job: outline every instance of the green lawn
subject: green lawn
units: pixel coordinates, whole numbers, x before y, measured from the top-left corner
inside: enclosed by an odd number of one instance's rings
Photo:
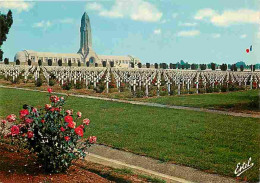
[[[245,110],[254,110],[259,111],[259,90],[250,90],[246,91],[233,92],[225,93],[219,93],[203,94],[195,95],[197,94],[190,95],[172,96],[168,96],[151,98],[143,99],[142,101],[152,102],[157,103],[169,105],[190,106],[194,107],[213,108],[233,108]]]
[[[252,168],[241,175],[242,177],[246,176],[250,180],[257,181],[260,156],[259,142],[260,138],[260,126],[259,119],[235,117],[209,113],[171,109],[143,106],[84,98],[70,97],[65,106],[66,109],[70,108],[83,113],[83,117],[87,117],[91,119],[91,124],[88,135],[96,135],[98,138],[98,142],[122,149],[126,149],[136,153],[142,154],[165,161],[169,161],[225,175],[234,176],[234,172],[237,163],[247,161],[249,157],[252,157],[252,162],[256,164]],[[0,88],[0,117],[12,113],[18,114],[18,113],[24,103],[36,106],[43,105],[49,102],[45,93],[36,92],[11,89],[6,89]]]

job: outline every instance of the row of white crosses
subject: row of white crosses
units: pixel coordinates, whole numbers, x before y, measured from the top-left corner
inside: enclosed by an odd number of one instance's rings
[[[57,67],[51,66],[53,67],[44,67],[44,71],[48,73],[44,74],[47,77],[45,78],[50,78],[52,74],[58,80],[61,86],[66,82],[68,81],[73,83],[74,85],[78,82],[80,82],[84,81],[87,89],[90,84],[94,84],[93,85],[95,89],[97,86],[97,84],[101,79],[105,73],[105,70],[107,70],[103,68],[99,68],[75,67]]]
[[[199,89],[199,84],[202,84],[206,90],[206,86],[210,86],[214,88],[217,85],[228,85],[231,83],[247,87],[248,82],[251,90],[255,84],[258,89],[260,86],[260,72],[240,72],[218,71],[188,71],[153,69],[149,69],[145,68],[141,69],[117,68],[105,68],[77,67],[73,67],[37,66],[24,66],[0,65],[0,74],[5,76],[6,78],[10,76],[15,80],[22,72],[25,80],[25,82],[28,78],[29,74],[32,74],[35,80],[39,79],[41,71],[48,84],[51,75],[54,75],[61,85],[68,81],[75,84],[78,82],[85,82],[87,88],[92,83],[95,89],[102,78],[105,78],[106,92],[109,93],[109,84],[111,81],[111,74],[115,78],[116,86],[119,92],[122,84],[123,83],[129,84],[131,91],[136,95],[137,88],[145,90],[145,94],[148,96],[151,86],[156,86],[158,96],[162,83],[163,78],[169,95],[173,86],[178,87],[178,94],[181,94],[181,89],[187,89],[188,91],[192,88],[196,88],[197,94]]]

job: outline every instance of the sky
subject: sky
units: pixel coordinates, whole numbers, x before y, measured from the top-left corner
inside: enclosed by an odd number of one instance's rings
[[[93,48],[98,55],[131,55],[137,57],[144,63],[148,62],[153,63],[175,63],[181,60],[191,63],[206,63],[215,62],[219,64],[224,63],[234,63],[242,60],[248,64],[260,63],[260,0],[157,0],[117,0],[95,1],[24,1],[0,0],[0,9],[1,13],[7,13],[8,9],[12,9],[14,22],[7,36],[7,41],[3,43],[4,58],[6,57],[13,60],[16,53],[25,49],[43,52],[68,53],[76,53],[80,45],[80,21],[84,11],[89,15],[92,32],[92,40]],[[245,50],[253,45],[253,51],[247,54]]]

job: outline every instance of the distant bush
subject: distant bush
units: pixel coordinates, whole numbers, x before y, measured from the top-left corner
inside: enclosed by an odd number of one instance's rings
[[[75,87],[77,89],[82,89],[83,87],[83,82],[77,81]]]
[[[70,90],[72,88],[72,84],[70,82],[66,82],[62,85],[62,89],[65,90]]]
[[[43,82],[41,78],[38,78],[35,82],[35,86],[38,87],[42,86]]]
[[[49,81],[49,86],[54,86],[55,84],[55,80],[51,79]]]
[[[222,93],[223,92],[227,92],[227,87],[223,85],[222,85],[220,89]]]
[[[100,85],[99,83],[95,89],[93,89],[97,92],[95,93],[102,93],[105,89],[105,84],[104,83],[100,83]]]
[[[138,98],[142,98],[146,95],[145,94],[143,90],[139,90],[139,88],[136,92],[136,97]]]
[[[8,65],[9,63],[9,59],[7,58],[4,59],[4,64]]]

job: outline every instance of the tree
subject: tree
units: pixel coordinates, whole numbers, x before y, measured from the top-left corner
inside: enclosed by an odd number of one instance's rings
[[[173,64],[171,62],[169,65],[170,69],[173,69]]]
[[[4,59],[4,64],[8,65],[9,63],[9,59],[7,58]]]
[[[62,66],[62,60],[60,58],[58,61],[58,65],[61,66]]]
[[[141,68],[142,66],[142,64],[140,63],[138,63],[138,68]]]
[[[177,65],[175,64],[173,64],[173,69],[176,69],[177,67]]]
[[[150,63],[146,63],[146,68],[150,68]]]
[[[79,60],[78,62],[78,67],[82,66],[81,65],[81,62]]]
[[[190,65],[187,61],[185,64],[185,68],[188,69],[190,68]]]
[[[240,65],[240,71],[243,71],[244,69],[244,65]]]
[[[38,65],[41,66],[42,66],[42,61],[40,60],[38,60]]]
[[[50,59],[48,59],[48,66],[52,66],[52,60]]]
[[[254,73],[255,69],[255,65],[251,65],[250,67],[251,71],[253,71]]]
[[[200,69],[202,70],[206,70],[206,64],[200,64]]]
[[[32,63],[30,59],[28,59],[28,64],[30,67]]]
[[[226,71],[227,69],[227,64],[222,64],[220,67],[220,68],[222,71]]]
[[[0,61],[2,61],[3,57],[3,51],[1,50],[1,46],[2,46],[4,41],[6,41],[7,37],[8,32],[9,34],[9,29],[10,29],[13,23],[12,13],[10,9],[7,14],[8,15],[3,14],[2,15],[0,11],[0,26],[1,24],[0,29]]]
[[[16,65],[20,65],[20,62],[18,58],[16,61]],[[29,60],[28,59],[28,61],[29,61]]]
[[[211,63],[210,66],[212,70],[216,70],[216,64],[215,63]]]
[[[71,60],[70,59],[68,62],[68,66],[70,66],[71,68],[72,64]]]
[[[158,69],[158,63],[155,63],[155,68]]]

